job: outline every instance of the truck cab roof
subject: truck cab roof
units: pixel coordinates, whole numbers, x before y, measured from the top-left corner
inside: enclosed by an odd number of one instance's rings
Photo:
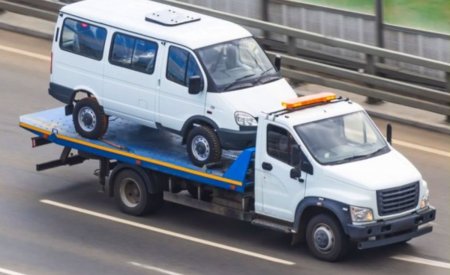
[[[364,110],[360,105],[351,101],[347,99],[337,99],[328,102],[324,102],[320,104],[313,104],[309,106],[305,106],[297,109],[287,110],[289,109],[282,109],[274,114],[275,118],[268,117],[270,120],[274,119],[284,125],[291,127],[298,125],[333,117]],[[263,119],[268,116],[263,114],[262,117]],[[302,100],[302,96],[297,99]]]
[[[186,10],[146,0],[130,0],[126,1],[118,0],[86,0],[65,6],[61,9],[61,13],[70,15],[133,32],[146,36],[182,45],[192,49],[196,49],[223,42],[252,36],[247,30],[236,24],[223,20]]]

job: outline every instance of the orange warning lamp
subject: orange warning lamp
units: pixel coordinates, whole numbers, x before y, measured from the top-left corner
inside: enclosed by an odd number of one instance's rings
[[[328,102],[332,100],[336,99],[336,94],[329,92],[322,92],[320,93],[304,96],[299,97],[287,100],[282,102],[282,106],[287,109],[292,109],[296,108],[310,105],[318,103]]]

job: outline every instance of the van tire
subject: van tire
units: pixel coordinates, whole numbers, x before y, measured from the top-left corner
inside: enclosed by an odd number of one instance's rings
[[[344,233],[339,222],[332,216],[328,214],[318,214],[310,219],[307,225],[306,232],[306,239],[307,245],[311,253],[318,259],[326,261],[333,262],[341,260],[345,257],[349,250],[349,241],[347,237]]]
[[[199,126],[191,129],[187,137],[187,149],[188,155],[194,165],[201,167],[207,164],[214,163],[220,161],[222,152],[220,142],[218,137],[214,131],[210,128],[206,126]]]
[[[162,192],[152,194],[148,192],[147,184],[152,184],[152,182],[148,182],[137,172],[131,169],[124,169],[117,174],[114,179],[114,198],[120,210],[125,213],[136,216],[140,216],[152,213],[160,209],[163,203],[163,196]]]
[[[77,133],[86,138],[93,139],[97,139],[102,137],[106,133],[108,126],[108,118],[105,114],[102,107],[98,104],[97,100],[93,97],[87,97],[78,101],[75,106],[73,114],[73,122]]]

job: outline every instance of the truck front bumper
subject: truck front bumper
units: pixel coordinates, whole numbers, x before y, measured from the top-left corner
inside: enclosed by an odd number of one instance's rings
[[[366,225],[347,225],[347,233],[352,241],[356,242],[358,246],[358,249],[364,249],[377,247],[402,242],[427,233],[432,232],[432,225],[425,226],[425,224],[435,219],[436,211],[434,208],[430,207],[426,210],[403,217],[391,220],[377,222],[377,223]]]

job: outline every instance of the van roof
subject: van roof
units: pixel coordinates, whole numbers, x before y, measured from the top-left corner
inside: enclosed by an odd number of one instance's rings
[[[60,12],[79,17],[84,19],[141,34],[145,36],[156,38],[161,40],[183,45],[191,49],[195,49],[232,40],[252,36],[247,30],[236,24],[224,20],[182,9],[146,0],[86,0],[64,6]],[[154,13],[160,13],[166,16],[169,9],[180,15],[194,19],[172,25],[164,24],[165,22],[155,22],[154,17]]]

